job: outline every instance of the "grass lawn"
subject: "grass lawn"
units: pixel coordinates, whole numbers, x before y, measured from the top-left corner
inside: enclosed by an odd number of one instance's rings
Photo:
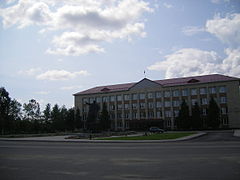
[[[100,138],[96,138],[96,140],[158,140],[175,139],[180,138],[186,136],[192,135],[196,133],[192,132],[180,132],[178,133],[169,133],[155,134],[151,134],[147,136],[132,136],[116,137]]]

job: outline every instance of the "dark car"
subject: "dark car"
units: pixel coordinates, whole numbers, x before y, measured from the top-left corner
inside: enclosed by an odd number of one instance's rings
[[[150,127],[149,130],[150,132],[155,133],[163,133],[164,131],[164,130],[157,127]]]

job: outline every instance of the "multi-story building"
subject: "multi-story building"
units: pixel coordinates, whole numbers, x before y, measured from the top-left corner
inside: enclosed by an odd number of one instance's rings
[[[201,116],[204,118],[207,114],[207,109],[210,98],[213,97],[217,103],[220,109],[221,127],[226,128],[240,128],[240,92],[239,85],[240,79],[238,78],[215,74],[212,75],[208,75],[160,80],[155,80],[153,81],[145,78],[138,82],[134,83],[120,84],[103,86],[99,86],[74,94],[75,100],[75,108],[79,108],[83,121],[86,121],[89,106],[87,105],[94,102],[98,103],[101,109],[104,102],[107,104],[108,110],[112,124],[112,128],[116,130],[135,129],[146,128],[150,126],[156,126],[167,129],[173,129],[177,126],[175,120],[178,115],[183,98],[187,103],[189,107],[190,113],[193,106],[197,101],[201,109]]]

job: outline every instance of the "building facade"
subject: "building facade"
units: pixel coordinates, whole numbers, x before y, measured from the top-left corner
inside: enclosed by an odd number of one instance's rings
[[[108,110],[110,116],[112,129],[116,130],[137,129],[145,129],[151,126],[157,126],[166,129],[176,129],[176,118],[178,115],[182,101],[185,100],[189,107],[190,113],[195,103],[197,102],[201,110],[201,115],[204,120],[207,116],[207,109],[210,98],[213,97],[217,103],[220,109],[220,113],[221,123],[220,127],[225,128],[240,128],[240,92],[239,85],[240,79],[238,78],[216,74],[210,75],[160,80],[153,81],[145,78],[136,83],[130,83],[96,87],[74,94],[75,108],[79,108],[83,121],[86,121],[88,113],[89,103],[97,102],[101,109],[104,102],[107,104]]]

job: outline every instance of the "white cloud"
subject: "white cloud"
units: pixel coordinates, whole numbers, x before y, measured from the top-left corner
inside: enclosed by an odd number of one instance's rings
[[[88,72],[84,70],[76,72],[71,72],[64,70],[50,70],[45,72],[35,77],[39,80],[53,80],[51,81],[58,80],[67,80],[75,78],[78,76],[86,76],[90,74]]]
[[[195,26],[188,26],[183,28],[182,27],[182,31],[185,35],[190,36],[194,35],[198,33],[204,32],[206,30],[204,28]]]
[[[240,77],[240,48],[234,49],[227,48],[226,50],[225,48],[225,52],[227,56],[223,61],[222,68],[224,72],[224,73],[229,74],[233,76],[237,76]]]
[[[174,7],[172,6],[174,5],[167,3],[163,3],[163,5],[164,7],[169,9]]]
[[[18,3],[7,8],[1,9],[1,15],[3,18],[3,24],[5,28],[15,25],[19,28],[23,28],[32,25],[37,25],[43,28],[39,31],[43,33],[50,30],[53,31],[57,31],[61,30],[62,34],[54,38],[53,41],[54,48],[50,48],[46,51],[51,54],[72,55],[77,56],[83,54],[93,52],[104,52],[104,48],[100,46],[101,42],[110,42],[115,39],[121,39],[125,38],[130,40],[133,35],[144,37],[146,33],[144,31],[144,20],[140,18],[144,12],[150,12],[154,11],[150,8],[148,3],[142,0],[101,0],[103,1],[93,0],[89,1],[85,0],[26,0],[19,0]]]
[[[221,18],[219,14],[218,14],[212,19],[207,21],[206,24],[206,31],[213,34],[223,42],[233,47],[239,46],[240,44],[240,14],[229,14],[225,16],[227,17]]]
[[[30,76],[35,75],[41,71],[41,68],[31,68],[27,70],[22,70],[18,71],[19,74],[26,75]]]
[[[187,48],[185,49],[181,49],[169,55],[165,56],[165,59],[154,64],[149,66],[148,69],[151,70],[161,71],[165,72],[165,77],[168,78],[179,77],[183,77],[195,75],[202,75],[207,74],[218,73],[240,77],[240,48],[236,49],[231,49],[229,48],[225,50],[226,56],[224,59],[219,57],[216,52],[212,51],[205,51],[197,49]]]
[[[68,90],[79,89],[83,87],[81,86],[66,86],[59,88],[62,90]]]
[[[152,70],[165,71],[165,77],[168,78],[177,77],[181,77],[193,75],[209,74],[215,72],[217,72],[218,68],[216,65],[218,62],[219,58],[216,53],[217,52],[209,51],[204,51],[196,49],[188,48],[190,49],[181,49],[177,51],[172,54],[165,56],[165,60],[157,62],[154,64],[148,67],[149,70]]]

